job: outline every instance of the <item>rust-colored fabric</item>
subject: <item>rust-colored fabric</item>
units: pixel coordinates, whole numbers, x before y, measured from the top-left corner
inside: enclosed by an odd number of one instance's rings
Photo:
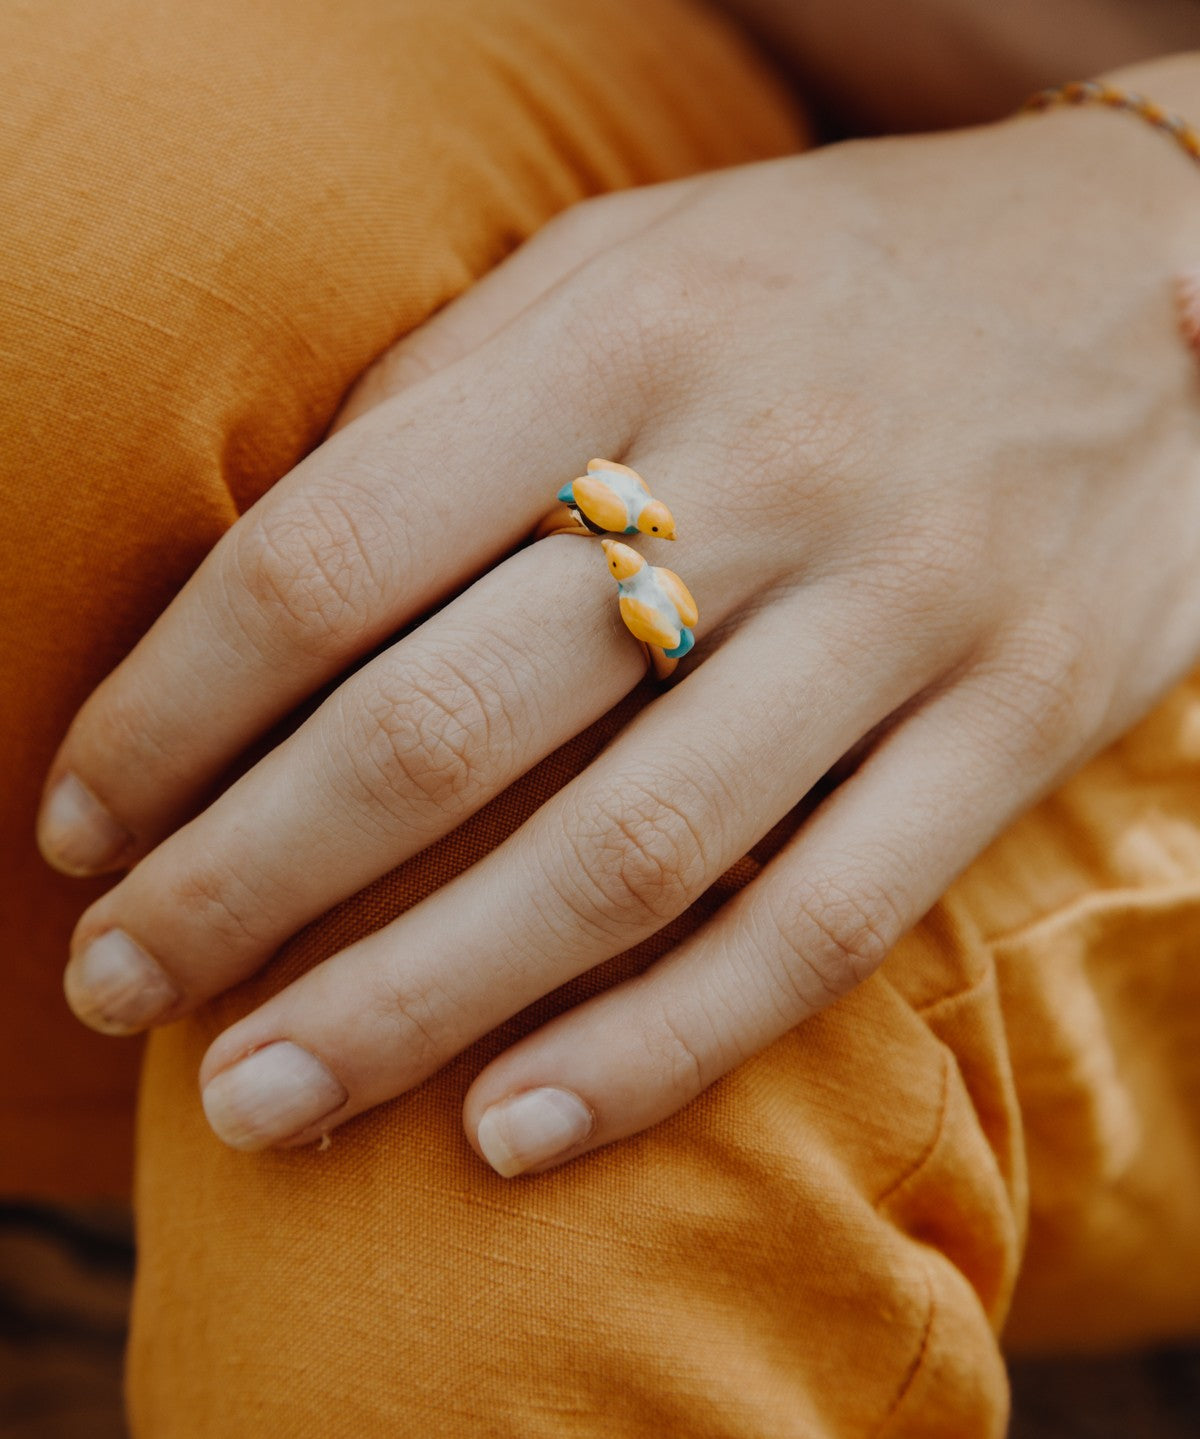
[[[663,935],[520,1014],[414,1092],[341,1128],[327,1149],[237,1155],[212,1138],[199,1112],[195,1069],[210,1038],[267,992],[421,897],[494,845],[598,749],[645,693],[544,763],[469,824],[297,937],[262,977],[150,1040],[141,1082],[138,1195],[140,1255],[129,1391],[136,1439],[360,1439],[361,1435],[534,1436],[1000,1436],[1007,1411],[999,1332],[1013,1344],[1104,1344],[1200,1327],[1200,675],[979,859],[867,985],[780,1041],[656,1130],[533,1180],[499,1180],[461,1137],[460,1099],[485,1060],[554,1011],[649,963],[758,870],[777,833]],[[4,1184],[58,1194],[120,1189],[134,1048],[85,1034],[64,1013],[57,986],[71,922],[98,887],[56,879],[35,860],[30,835],[40,776],[71,713],[239,512],[316,442],[344,389],[369,360],[565,204],[587,193],[777,153],[802,143],[796,116],[770,76],[724,24],[683,0],[195,0],[75,0],[0,12],[0,394],[3,492],[0,740],[17,761],[3,792],[2,926],[8,987],[0,1049]]]

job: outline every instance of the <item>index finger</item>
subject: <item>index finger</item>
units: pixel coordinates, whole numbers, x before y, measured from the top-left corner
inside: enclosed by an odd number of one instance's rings
[[[39,843],[47,860],[70,873],[95,872],[132,861],[188,816],[213,780],[268,727],[399,628],[433,607],[525,538],[553,500],[558,484],[592,454],[619,454],[626,443],[616,418],[627,412],[609,367],[598,365],[586,344],[562,342],[578,323],[552,299],[463,359],[378,406],[323,444],[272,489],[223,537],[135,649],[90,696],[74,720],[49,772],[39,825]],[[532,365],[528,356],[554,357]]]

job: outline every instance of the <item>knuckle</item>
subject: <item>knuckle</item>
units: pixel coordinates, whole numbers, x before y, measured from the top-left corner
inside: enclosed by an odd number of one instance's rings
[[[844,879],[826,875],[807,880],[789,894],[774,922],[784,946],[781,978],[804,1010],[822,1006],[848,992],[875,972],[902,935],[904,928],[896,902],[879,887],[858,875]]]
[[[430,321],[400,339],[381,355],[363,375],[354,388],[357,412],[370,408],[434,376],[464,356],[480,339],[469,323],[461,322],[452,302]]]
[[[571,866],[572,880],[582,888],[573,906],[605,932],[618,935],[657,927],[680,914],[702,889],[709,871],[707,848],[698,825],[683,802],[643,785],[628,782],[610,799],[597,801],[582,817],[571,844],[575,863]]]
[[[271,937],[264,930],[264,918],[270,912],[262,894],[256,890],[245,872],[214,858],[208,858],[189,867],[169,888],[172,911],[178,915],[183,931],[203,933],[206,945],[214,950],[244,954],[258,951]]]
[[[387,542],[366,503],[328,494],[313,494],[302,504],[283,504],[240,530],[231,555],[239,587],[251,599],[259,637],[267,650],[325,658],[368,635],[374,598],[387,589],[372,554],[382,553]]]
[[[696,1044],[689,1036],[686,1027],[667,1010],[659,1013],[654,1024],[643,1032],[643,1042],[656,1082],[669,1093],[689,1096],[697,1094],[708,1086],[707,1067]]]
[[[357,413],[372,408],[404,390],[429,378],[446,364],[457,358],[456,347],[447,339],[442,339],[439,327],[439,339],[421,334],[419,338],[407,336],[378,358],[359,380],[353,390]]]
[[[631,328],[643,376],[660,382],[664,375],[678,368],[680,360],[704,352],[723,312],[722,298],[726,287],[720,277],[709,274],[702,256],[692,256],[688,262],[662,266],[651,257],[637,261],[625,260],[624,302],[620,310],[620,332],[627,337]]]
[[[169,784],[188,775],[188,755],[170,721],[169,712],[164,712],[162,686],[152,689],[146,682],[142,667],[119,669],[96,690],[76,719],[70,739],[72,751],[85,758],[80,772],[97,784],[107,778],[121,784],[135,764],[139,772],[149,770],[161,784]]]
[[[367,1013],[379,1020],[394,1035],[395,1044],[390,1050],[403,1065],[406,1083],[414,1083],[424,1074],[432,1071],[444,1061],[448,1046],[438,1019],[438,995],[432,984],[423,988],[410,977],[408,982],[396,971],[388,969],[376,972],[367,983],[363,1003]]]
[[[754,474],[755,488],[754,518],[766,528],[800,532],[797,516],[802,516],[805,537],[811,545],[815,526],[831,528],[820,499],[825,488],[837,496],[845,492],[845,477],[854,467],[848,452],[860,431],[846,404],[846,420],[838,425],[825,419],[838,402],[831,396],[805,395],[803,406],[788,399],[746,396],[737,427],[731,427],[719,417],[708,423],[701,419],[694,431],[719,462],[708,461],[701,474],[711,471],[717,479],[704,489],[704,499],[717,525],[746,526],[744,500],[723,478],[728,473]],[[803,487],[803,502],[797,499]]]
[[[1102,726],[1108,700],[1100,680],[1096,650],[1083,624],[1041,619],[1026,623],[1009,636],[1003,658],[991,667],[988,677],[991,703],[1004,724],[1002,742],[1015,758],[1051,773],[1074,759]]]
[[[593,261],[588,270],[589,284],[582,301],[578,287],[564,287],[564,293],[548,298],[542,309],[542,322],[550,328],[555,351],[576,382],[598,387],[613,395],[637,394],[643,406],[664,406],[679,389],[683,380],[711,350],[708,342],[715,325],[716,296],[706,295],[690,271],[655,264],[652,257],[637,258],[622,247]],[[621,305],[613,306],[612,295],[621,295]]]
[[[887,604],[888,610],[902,620],[926,623],[939,617],[963,618],[975,623],[991,588],[987,528],[965,505],[946,504],[939,498],[923,512],[912,516],[906,525],[898,525],[888,516],[859,548],[849,572],[862,575],[864,586],[875,604]]]
[[[936,514],[927,514],[907,533],[901,528],[886,536],[880,546],[891,580],[890,597],[901,604],[907,600],[918,616],[931,611],[972,610],[971,597],[981,589],[980,577],[988,574],[987,537],[983,526],[967,513],[965,505],[961,510],[941,506]]]
[[[586,251],[592,243],[596,225],[611,208],[618,195],[600,194],[584,198],[560,210],[547,221],[526,244],[548,253],[558,249],[567,256]]]
[[[380,681],[362,703],[352,724],[351,751],[359,783],[371,801],[382,806],[390,813],[464,806],[486,787],[484,765],[506,751],[509,727],[503,702],[479,681],[443,659],[435,676],[410,667]]]

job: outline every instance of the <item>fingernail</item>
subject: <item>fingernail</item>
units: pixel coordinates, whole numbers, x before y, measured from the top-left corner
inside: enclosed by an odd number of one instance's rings
[[[81,876],[97,872],[112,866],[132,842],[132,835],[117,822],[89,789],[72,772],[67,772],[58,781],[44,801],[37,822],[37,841],[43,857],[55,868],[68,874]]]
[[[503,1177],[515,1176],[533,1165],[547,1161],[575,1146],[591,1132],[594,1122],[593,1114],[577,1095],[561,1089],[545,1087],[528,1091],[491,1106],[484,1112],[477,1129],[477,1140],[489,1164]]]
[[[258,1150],[291,1136],[344,1105],[349,1094],[325,1065],[304,1049],[288,1041],[279,1041],[260,1049],[210,1080],[202,1092],[202,1104],[211,1127],[224,1142],[239,1150]]]
[[[180,992],[159,966],[124,931],[113,929],[94,939],[68,963],[64,976],[64,988],[68,1003],[77,1017],[90,1027],[106,1034],[123,1035],[136,1033],[180,1001]]]

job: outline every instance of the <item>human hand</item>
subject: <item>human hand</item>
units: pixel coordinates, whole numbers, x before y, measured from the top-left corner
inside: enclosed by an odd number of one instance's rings
[[[753,883],[662,962],[530,1033],[481,1072],[464,1101],[467,1136],[504,1173],[541,1168],[645,1129],[869,974],[971,858],[1019,812],[1139,717],[1200,655],[1200,417],[1190,359],[1173,329],[1169,280],[1200,239],[1200,191],[1177,155],[1125,118],[1064,113],[951,136],[860,144],[590,202],[567,214],[386,358],[353,396],[345,425],[236,523],[134,651],[89,698],[66,735],[48,784],[74,773],[116,819],[82,816],[74,782],[42,814],[42,848],[67,869],[134,864],[78,923],[65,985],[80,1018],[113,1033],[173,1020],[257,970],[296,929],[449,830],[622,697],[641,677],[644,657],[620,624],[599,544],[567,536],[516,548],[591,454],[632,464],[674,511],[680,541],[642,552],[679,570],[699,601],[698,646],[674,684],[506,842],[423,903],[304,975],[216,1038],[200,1070],[210,1122],[234,1146],[301,1143],[415,1085],[512,1013],[664,926],[850,754],[861,762]],[[216,775],[292,707],[463,586],[462,593],[348,677],[298,729],[189,820]]]

